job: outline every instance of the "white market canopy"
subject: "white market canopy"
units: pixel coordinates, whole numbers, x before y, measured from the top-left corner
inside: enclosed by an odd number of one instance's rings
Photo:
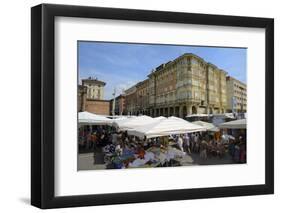
[[[152,118],[155,120],[160,120],[165,119],[167,118],[163,116],[159,116],[159,117]]]
[[[239,120],[232,121],[224,123],[223,123],[219,125],[220,128],[231,129],[246,129],[246,119],[241,119]]]
[[[232,119],[236,119],[235,118],[233,114],[234,113],[225,113],[225,115],[224,113],[225,117]]]
[[[208,130],[206,131],[211,131],[215,132],[219,131],[219,127],[218,129],[214,124],[202,121],[195,121],[191,123],[198,125],[199,125],[206,128]]]
[[[113,120],[108,118],[104,116],[99,115],[85,111],[83,112],[79,112],[78,114],[78,118],[79,124],[90,125],[108,125],[112,124]]]
[[[116,120],[113,122],[113,126],[117,128],[122,131],[127,131],[125,130],[133,129],[138,127],[147,125],[152,123],[156,121],[155,119],[149,116],[143,115],[144,116],[139,116],[131,118],[120,120]]]
[[[110,116],[105,116],[108,118],[116,120],[123,119],[132,118],[137,116],[133,116],[121,115],[113,115],[115,116],[112,115]]]
[[[128,134],[136,136],[140,138],[144,138],[146,135],[146,138],[150,138],[157,137],[166,136],[174,134],[181,134],[195,132],[202,131],[206,131],[206,128],[191,123],[180,118],[174,117],[169,117],[169,118],[156,121],[150,124],[141,126],[137,128],[131,129],[133,130],[128,130]]]
[[[189,115],[185,116],[189,118],[194,117],[208,117],[212,115],[204,114],[191,114]]]
[[[113,119],[112,127],[113,126],[117,128],[121,128],[120,127],[125,125],[130,119],[134,119],[132,118],[124,118],[120,119]]]

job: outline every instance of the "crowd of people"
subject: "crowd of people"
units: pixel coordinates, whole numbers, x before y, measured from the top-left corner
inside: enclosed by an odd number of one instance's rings
[[[79,153],[87,151],[94,152],[98,149],[103,151],[105,155],[105,162],[109,163],[113,156],[118,157],[118,159],[124,158],[123,166],[128,166],[135,158],[135,156],[140,159],[144,159],[146,151],[147,150],[153,147],[157,147],[164,149],[170,146],[174,147],[183,152],[189,154],[198,154],[201,159],[205,160],[216,157],[219,158],[223,158],[226,154],[230,155],[235,163],[246,163],[246,133],[244,132],[239,134],[235,137],[230,136],[224,132],[217,132],[213,133],[209,132],[200,132],[166,136],[148,139],[145,138],[141,139],[137,137],[128,135],[126,131],[125,132],[117,131],[115,128],[107,126],[84,126],[79,129]]]
[[[96,150],[97,147],[102,147],[110,143],[111,139],[111,127],[105,126],[83,126],[79,128],[78,139],[79,148],[79,152],[88,151],[92,151]]]
[[[212,134],[209,132],[198,132],[200,133],[182,134],[184,135],[174,136],[174,138],[180,150],[184,151],[189,154],[196,153],[200,155],[200,158],[207,160],[208,158],[215,157],[223,158],[226,154],[230,154],[234,162],[239,163],[246,163],[246,147],[245,134],[240,134],[238,138],[233,137],[226,134],[221,134],[221,132],[216,132]]]

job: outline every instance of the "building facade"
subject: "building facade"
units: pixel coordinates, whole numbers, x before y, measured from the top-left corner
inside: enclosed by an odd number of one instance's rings
[[[137,101],[137,88],[135,84],[134,86],[133,86],[125,91],[125,114],[129,115],[138,114],[136,105]]]
[[[122,94],[120,95],[119,96],[115,98],[115,102],[114,104],[114,99],[110,100],[110,111],[111,115],[124,115],[126,113],[125,108],[125,95]]]
[[[228,112],[239,113],[246,112],[247,110],[247,85],[242,82],[232,77],[228,76],[226,77],[227,89],[227,110]]]
[[[82,81],[82,85],[78,85],[77,100],[77,108],[78,112],[86,111],[97,114],[102,115],[109,115],[110,113],[110,101],[108,100],[103,100],[105,82],[103,82],[93,78],[89,78],[87,79],[83,79]]]
[[[78,85],[77,98],[77,106],[78,112],[86,111],[85,110],[86,96],[87,88],[81,85]]]
[[[226,112],[227,102],[226,95],[226,72],[218,68],[214,65],[205,61],[201,58],[191,53],[187,53],[168,63],[162,64],[150,73],[145,81],[140,82],[130,89],[134,88],[134,94],[132,90],[126,91],[126,102],[131,103],[128,107],[130,114],[147,114],[153,116],[171,116],[184,117],[189,114],[208,113],[222,113]],[[136,101],[130,100],[132,97]]]
[[[104,98],[104,87],[106,84],[105,82],[101,81],[96,78],[89,77],[88,79],[82,79],[82,86],[86,87],[87,91],[86,94],[86,98],[90,99],[103,100]]]
[[[85,111],[87,111],[95,114],[102,115],[110,115],[110,101],[108,100],[103,100],[91,99],[87,99],[85,105]]]
[[[148,114],[149,99],[149,95],[148,90],[149,81],[147,78],[146,80],[139,82],[136,86],[136,103],[135,110],[137,110],[138,114]]]

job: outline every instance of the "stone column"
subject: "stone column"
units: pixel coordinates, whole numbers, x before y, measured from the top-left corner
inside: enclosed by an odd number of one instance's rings
[[[210,109],[208,105],[206,108],[206,114],[209,114],[210,113]]]
[[[170,116],[174,116],[175,111],[174,113],[174,107],[171,107],[170,110],[171,111],[172,108],[172,112],[171,113],[170,111]]]
[[[170,106],[168,106],[168,118],[170,115]]]
[[[209,114],[214,114],[214,110],[213,107],[210,107],[209,110]]]
[[[187,104],[186,106],[187,110],[187,115],[191,115],[192,113],[191,105]]]
[[[179,117],[182,118],[183,116],[183,106],[181,104],[179,107]]]

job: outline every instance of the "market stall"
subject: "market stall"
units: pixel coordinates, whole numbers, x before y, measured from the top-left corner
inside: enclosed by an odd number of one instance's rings
[[[79,112],[78,115],[78,121],[80,125],[111,125],[113,121],[110,119],[104,116],[99,115],[85,111],[83,112]]]
[[[113,126],[115,127],[121,131],[125,131],[129,130],[143,126],[145,126],[155,122],[159,121],[163,119],[165,119],[165,117],[161,118],[155,119],[149,116],[143,115],[144,116],[140,116],[126,119],[121,120],[117,120],[113,122]]]
[[[224,129],[246,129],[246,125],[247,127],[246,122],[247,124],[246,119],[239,119],[241,120],[236,120],[228,122],[223,123],[219,125],[219,128]]]
[[[143,137],[150,138],[165,136],[168,136],[174,134],[180,134],[196,132],[202,131],[206,131],[206,128],[192,123],[180,118],[174,117],[169,117],[169,118],[154,122],[151,123],[146,125],[142,125],[138,127],[128,130],[128,134],[136,136],[140,138],[145,138]]]
[[[208,122],[200,121],[196,121],[192,122],[192,123],[206,128],[207,130],[208,131],[215,132],[219,131],[219,127],[218,129],[214,124]]]
[[[149,148],[145,149],[142,142],[130,142],[130,146],[126,145],[126,146],[122,148],[119,146],[114,146],[113,144],[106,146],[103,150],[105,154],[105,162],[109,168],[115,168],[119,169],[124,168],[131,168],[152,167],[160,167],[165,166],[171,162],[175,162],[179,163],[179,162],[186,154],[186,153],[173,146],[166,146],[158,145],[150,141],[151,145]]]
[[[211,120],[212,116],[212,114],[189,114],[191,115],[187,115],[186,118],[187,120],[191,122],[194,121],[203,120],[209,122]]]

